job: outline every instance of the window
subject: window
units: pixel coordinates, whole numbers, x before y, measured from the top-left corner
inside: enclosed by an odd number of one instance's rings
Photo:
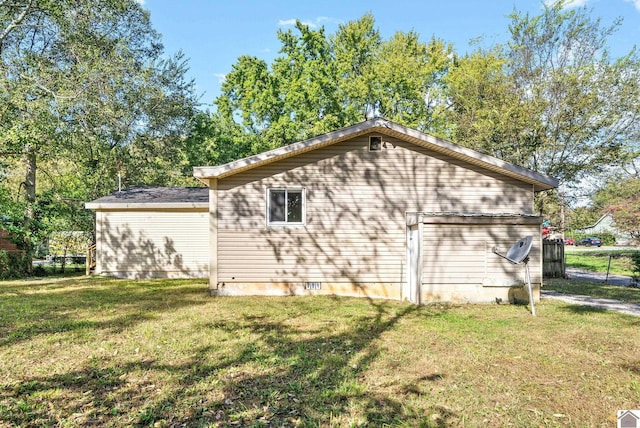
[[[269,225],[288,224],[304,224],[304,189],[268,189],[267,196],[267,217]]]
[[[378,136],[372,136],[370,137],[369,138],[369,151],[381,151],[382,149],[382,137]]]

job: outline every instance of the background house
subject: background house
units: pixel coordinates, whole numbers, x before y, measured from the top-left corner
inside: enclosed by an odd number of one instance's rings
[[[592,225],[576,231],[577,233],[592,236],[597,236],[604,233],[612,235],[615,239],[615,245],[632,245],[632,239],[631,235],[622,232],[616,228],[612,214],[608,212],[603,215]]]
[[[10,253],[18,253],[22,252],[14,242],[12,241],[10,233],[4,229],[0,228],[0,251],[6,251]]]

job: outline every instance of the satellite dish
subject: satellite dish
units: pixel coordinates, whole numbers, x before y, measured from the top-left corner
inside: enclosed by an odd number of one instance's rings
[[[528,258],[533,242],[533,236],[527,236],[514,244],[508,251],[505,257],[506,259],[515,264],[518,264],[524,261]]]
[[[533,242],[533,236],[527,236],[511,246],[506,255],[504,255],[498,252],[497,248],[492,249],[494,253],[506,259],[513,264],[519,264],[524,262],[525,268],[525,280],[527,284],[527,287],[532,316],[535,316],[535,310],[529,268],[528,264],[529,260],[529,254],[531,250]]]

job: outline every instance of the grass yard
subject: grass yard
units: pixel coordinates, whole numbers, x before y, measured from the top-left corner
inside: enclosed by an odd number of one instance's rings
[[[565,246],[566,266],[581,269],[599,272],[607,272],[608,267],[611,274],[627,276],[634,276],[634,266],[630,256],[635,250],[613,250],[587,249]],[[611,255],[611,263],[609,263]]]
[[[407,426],[439,427],[454,426],[550,426],[616,426],[616,409],[640,409],[640,318],[544,300],[536,308],[539,316],[532,318],[525,306],[504,305],[416,306],[388,301],[329,297],[249,298],[211,298],[203,281],[130,281],[96,278],[61,278],[23,282],[0,282],[0,426]]]
[[[574,281],[570,281],[555,279],[550,279],[545,281],[545,289],[559,292],[567,294],[585,295],[594,297],[618,300],[633,303],[640,304],[640,289],[635,287],[630,287],[592,282]]]

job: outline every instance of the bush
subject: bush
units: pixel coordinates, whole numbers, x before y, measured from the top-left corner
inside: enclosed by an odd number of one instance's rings
[[[637,252],[632,253],[631,258],[633,265],[633,278],[637,284],[640,279],[640,251],[635,251]]]
[[[9,252],[5,250],[0,250],[0,279],[19,278],[27,276],[29,271],[29,259],[23,252]]]
[[[37,277],[43,277],[48,275],[48,273],[44,266],[40,264],[39,264],[35,266],[33,270],[33,275]]]

